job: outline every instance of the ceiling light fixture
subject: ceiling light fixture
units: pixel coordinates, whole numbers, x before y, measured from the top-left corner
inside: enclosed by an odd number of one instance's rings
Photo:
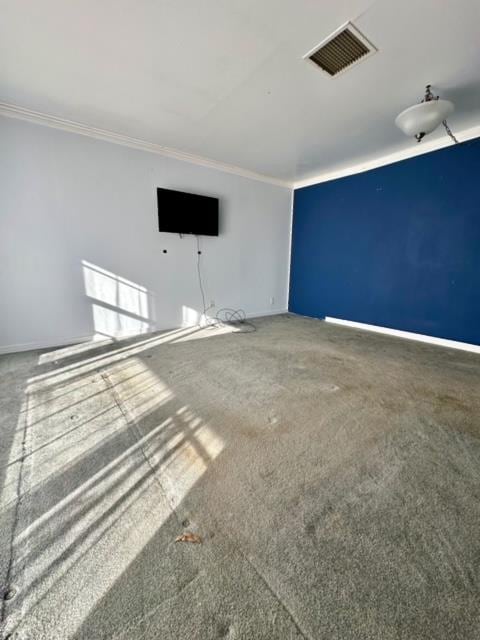
[[[447,133],[455,143],[459,143],[447,124],[446,117],[454,112],[454,106],[452,102],[441,99],[433,94],[431,90],[431,85],[427,85],[425,95],[421,103],[417,104],[406,109],[399,114],[395,120],[395,124],[408,136],[414,136],[419,143],[424,136],[432,132],[442,123]]]

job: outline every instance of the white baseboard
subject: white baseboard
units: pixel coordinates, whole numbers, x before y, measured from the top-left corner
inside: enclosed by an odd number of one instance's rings
[[[280,315],[288,313],[288,309],[282,309],[280,310],[273,310],[263,311],[251,313],[246,313],[246,317],[250,319],[252,318],[259,317],[269,316]]]
[[[0,346],[0,355],[4,354],[61,347],[96,340],[108,339],[108,336],[102,336],[98,334],[93,334],[84,336],[77,336],[66,338],[60,338],[57,340],[37,341],[26,343]],[[136,336],[145,335],[160,331],[169,331],[187,327],[177,326],[174,327],[157,327],[153,328],[147,332],[123,332],[111,337],[114,339],[123,339]],[[288,312],[287,309],[275,310],[271,310],[247,313],[246,318],[252,318],[266,316],[280,315]]]
[[[480,346],[447,339],[434,337],[422,334],[394,329],[352,321],[344,320],[331,317],[325,317],[325,321],[331,323],[358,329],[367,330],[388,335],[412,340],[436,345],[470,352],[480,354]]]
[[[88,336],[64,338],[56,340],[37,341],[26,343],[0,346],[0,355],[5,354],[28,351],[44,349],[45,348],[54,348],[87,342],[94,339],[95,335],[90,335]]]

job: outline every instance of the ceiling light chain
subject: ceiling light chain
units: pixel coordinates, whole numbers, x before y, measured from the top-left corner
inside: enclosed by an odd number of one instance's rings
[[[421,102],[428,102],[434,100],[439,100],[439,96],[436,96],[432,93],[430,84],[426,85],[426,90],[424,98]],[[442,122],[447,134],[451,137],[455,144],[459,144],[459,142],[451,130],[448,124],[446,118]],[[414,136],[417,140],[419,143],[425,134],[418,134]]]
[[[446,119],[442,121],[442,123],[446,131],[446,132],[451,138],[455,144],[459,144],[459,141],[453,133],[450,128],[448,124]]]

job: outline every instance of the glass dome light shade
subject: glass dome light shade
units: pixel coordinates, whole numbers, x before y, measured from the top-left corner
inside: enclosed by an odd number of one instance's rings
[[[439,126],[444,119],[454,111],[454,105],[450,101],[440,99],[434,100],[426,101],[408,108],[399,114],[395,120],[395,124],[408,136],[412,137],[419,134],[426,134],[430,133]]]

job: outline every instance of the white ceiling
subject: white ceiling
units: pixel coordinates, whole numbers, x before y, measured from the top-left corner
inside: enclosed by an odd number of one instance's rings
[[[438,93],[456,103],[456,111],[449,121],[454,132],[480,124],[480,0],[167,0],[41,0],[0,0],[0,101],[163,145],[283,180],[297,181],[415,146],[393,125],[396,114],[422,97],[424,85],[429,82]],[[380,51],[333,80],[302,57],[345,22],[351,20]],[[445,136],[440,129],[431,136]]]

